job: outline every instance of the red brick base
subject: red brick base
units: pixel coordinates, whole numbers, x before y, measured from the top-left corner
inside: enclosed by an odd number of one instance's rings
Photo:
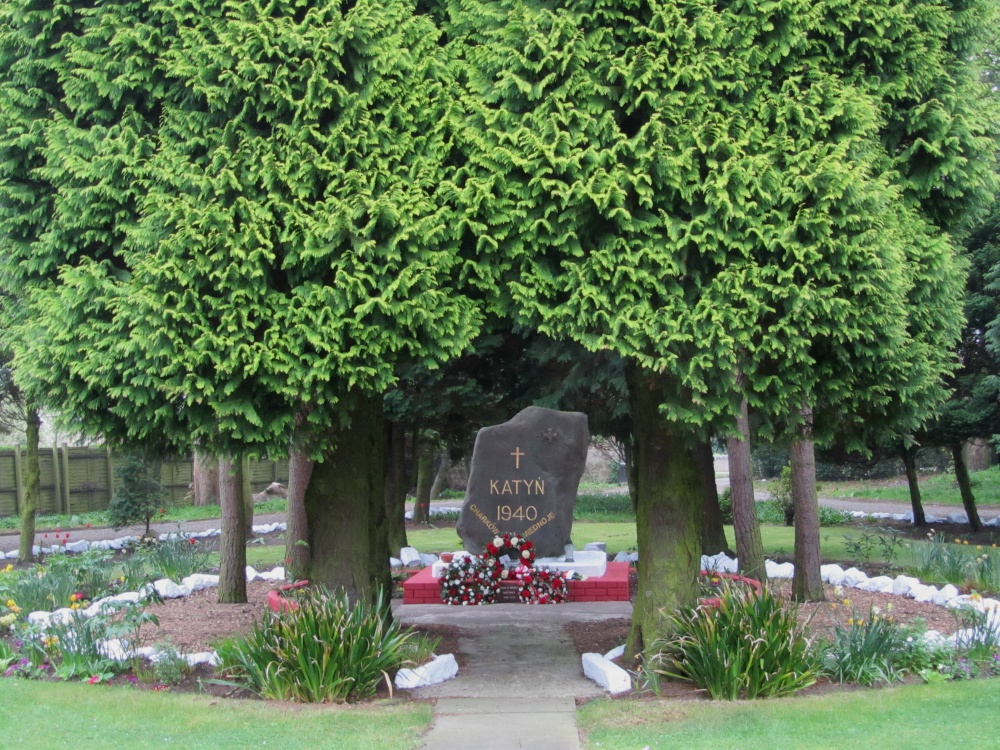
[[[629,563],[608,562],[606,574],[598,578],[593,577],[582,580],[569,581],[569,595],[567,601],[572,602],[629,601]],[[409,578],[403,585],[404,597],[403,604],[442,604],[440,593],[440,581],[431,577],[431,568],[427,567]]]

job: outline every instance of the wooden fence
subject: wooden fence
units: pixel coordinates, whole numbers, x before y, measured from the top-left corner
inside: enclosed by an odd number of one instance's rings
[[[109,449],[92,447],[80,448],[64,446],[40,449],[40,483],[39,514],[73,514],[107,509],[112,495],[115,457]],[[0,449],[0,516],[18,515],[24,496],[25,448]],[[183,505],[192,503],[191,486],[193,474],[193,462],[191,458],[164,459],[161,472],[161,483],[164,489],[165,505]],[[287,484],[288,466],[285,460],[260,460],[250,462],[251,480],[254,491],[258,491],[275,481]]]

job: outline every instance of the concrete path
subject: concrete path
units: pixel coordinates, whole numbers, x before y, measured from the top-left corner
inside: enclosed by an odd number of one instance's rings
[[[425,738],[424,750],[551,750],[580,750],[575,714],[576,699],[598,697],[604,692],[583,676],[581,662],[563,625],[568,622],[632,617],[630,602],[606,602],[536,606],[506,604],[483,607],[460,607],[440,605],[399,605],[393,609],[403,624],[445,624],[460,627],[459,648],[462,664],[458,677],[414,692],[415,697],[436,699],[433,724]]]

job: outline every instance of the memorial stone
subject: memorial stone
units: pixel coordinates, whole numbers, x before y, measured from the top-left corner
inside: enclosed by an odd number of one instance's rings
[[[490,541],[504,533],[519,534],[533,543],[538,557],[556,557],[564,554],[565,547],[570,541],[576,493],[586,464],[589,435],[586,414],[574,412],[562,412],[533,406],[527,408],[505,423],[481,429],[476,437],[465,501],[456,529],[469,553],[482,554]]]

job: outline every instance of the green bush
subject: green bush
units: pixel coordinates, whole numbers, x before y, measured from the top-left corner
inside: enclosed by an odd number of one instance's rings
[[[118,529],[134,524],[145,524],[144,536],[148,536],[150,523],[153,517],[158,514],[163,502],[164,490],[158,479],[160,463],[138,454],[129,454],[120,460],[115,469],[117,485],[108,509],[109,521],[114,529]]]
[[[846,626],[836,626],[832,640],[823,650],[821,670],[833,680],[842,683],[853,683],[862,685],[889,684],[901,679],[912,659],[912,649],[909,633],[896,623],[891,615],[873,607],[865,617],[853,610]]]
[[[625,519],[635,519],[635,514],[630,495],[626,493],[590,494],[578,495],[574,507],[574,518],[592,521],[615,521]]]
[[[647,658],[646,670],[660,676],[690,680],[714,699],[773,697],[789,694],[815,683],[818,665],[807,638],[799,625],[795,608],[786,606],[766,588],[759,596],[740,587],[724,586],[718,593],[721,602],[718,607],[701,606],[674,614],[669,618],[674,636],[654,643]]]
[[[387,598],[379,591],[374,605],[359,601],[352,605],[344,593],[332,594],[321,587],[310,587],[296,600],[298,609],[278,615],[268,614],[245,635],[225,640],[217,646],[223,673],[235,683],[265,698],[309,702],[342,702],[369,698],[375,694],[378,684],[384,680],[391,686],[392,674],[407,663],[407,642],[413,635],[412,631],[402,631],[389,615]]]

